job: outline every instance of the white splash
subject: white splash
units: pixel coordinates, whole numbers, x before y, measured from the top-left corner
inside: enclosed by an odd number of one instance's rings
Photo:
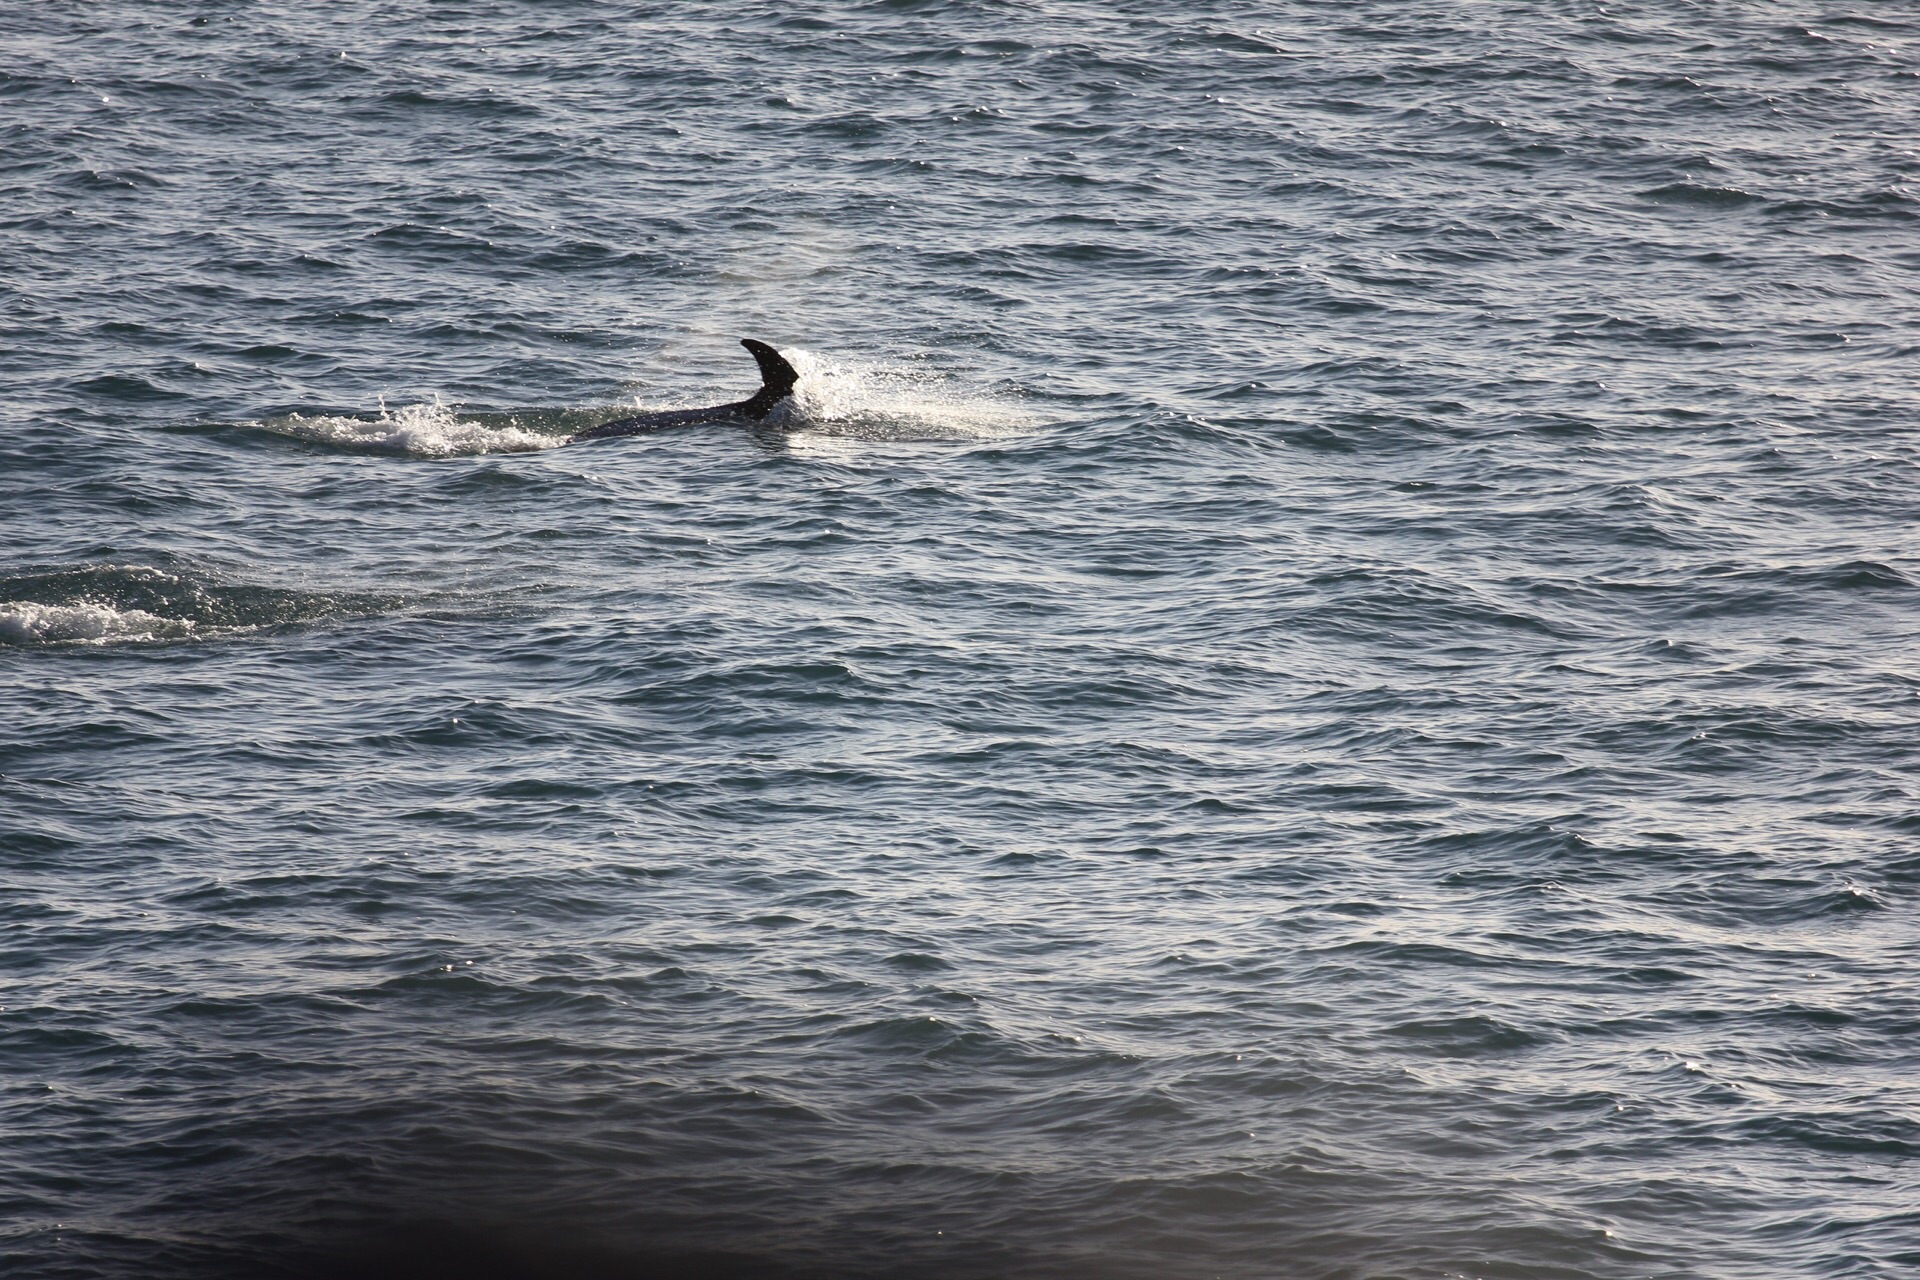
[[[300,440],[355,451],[394,453],[420,457],[443,457],[538,451],[566,443],[562,436],[528,430],[511,422],[495,426],[462,417],[437,399],[431,403],[416,404],[389,411],[383,402],[379,418],[368,419],[345,416],[308,416],[296,413],[260,424],[265,429]]]
[[[113,642],[183,638],[197,633],[193,621],[167,618],[137,609],[122,609],[106,604],[85,602],[69,605],[50,605],[28,602],[0,602],[0,642],[13,644],[58,643],[104,644]]]
[[[777,407],[772,422],[793,434],[812,433],[880,440],[926,440],[989,439],[1018,434],[1032,428],[1036,417],[1008,393],[978,388],[934,371],[876,364],[797,349],[782,351],[799,376],[790,407]]]

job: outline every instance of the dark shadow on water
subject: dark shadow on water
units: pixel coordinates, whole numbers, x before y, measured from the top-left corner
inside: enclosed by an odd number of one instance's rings
[[[508,1280],[1009,1280],[1156,1280],[1167,1273],[1163,1255],[1157,1267],[1122,1256],[1102,1256],[1079,1249],[1024,1248],[1006,1240],[932,1240],[933,1233],[860,1232],[836,1245],[802,1229],[783,1245],[785,1233],[762,1221],[732,1234],[710,1222],[701,1230],[662,1225],[657,1231],[631,1223],[607,1227],[530,1212],[525,1220],[497,1210],[472,1215],[373,1217],[324,1229],[242,1231],[250,1239],[208,1239],[169,1258],[148,1257],[138,1271],[103,1269],[98,1276],[140,1275],[144,1280]]]
[[[910,1249],[911,1257],[882,1257],[870,1246],[852,1248],[841,1258],[802,1245],[786,1257],[766,1251],[737,1251],[675,1242],[623,1241],[595,1238],[591,1232],[557,1225],[458,1224],[439,1220],[369,1226],[263,1257],[235,1258],[192,1272],[196,1280],[239,1280],[240,1276],[296,1280],[986,1280],[990,1277],[1026,1276],[1041,1280],[1140,1280],[1137,1272],[1112,1270],[1090,1260],[1046,1262],[1003,1247],[967,1248],[965,1257],[938,1257]]]
[[[288,1259],[279,1273],[302,1280],[750,1280],[804,1280],[840,1273],[796,1268],[767,1257],[736,1253],[664,1250],[590,1242],[555,1230],[463,1227],[441,1222],[390,1226],[316,1248],[310,1256]]]

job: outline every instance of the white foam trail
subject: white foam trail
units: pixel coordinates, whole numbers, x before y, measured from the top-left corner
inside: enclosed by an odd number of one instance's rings
[[[989,439],[1018,434],[1034,427],[1036,416],[1006,393],[977,388],[930,370],[886,366],[798,349],[781,351],[800,376],[789,407],[776,408],[775,424],[795,433],[807,432],[885,440]]]
[[[54,643],[81,643],[100,644],[123,641],[183,638],[195,634],[197,628],[192,621],[166,618],[139,609],[121,609],[105,604],[46,605],[28,602],[0,602],[0,642],[15,644]]]
[[[512,424],[493,426],[459,417],[452,408],[436,400],[390,411],[383,405],[378,419],[293,414],[260,424],[267,429],[290,437],[337,448],[425,457],[444,457],[536,451],[566,443],[564,437],[528,430]]]

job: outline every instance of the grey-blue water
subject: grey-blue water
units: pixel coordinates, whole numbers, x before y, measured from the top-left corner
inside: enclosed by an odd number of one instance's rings
[[[18,1280],[222,1277],[1057,1277],[1063,1280],[1897,1277],[1920,1267],[1920,419],[1920,25],[1893,0],[1063,4],[914,0],[783,7],[606,3],[12,3],[0,23],[0,1272]],[[641,407],[735,400],[756,382],[738,336],[775,342],[807,376],[778,420],[555,448],[568,433]]]

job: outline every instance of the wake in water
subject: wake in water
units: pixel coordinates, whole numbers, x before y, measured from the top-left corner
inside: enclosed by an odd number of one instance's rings
[[[778,403],[762,422],[745,424],[794,436],[810,435],[887,441],[930,441],[985,439],[1017,434],[1032,427],[1034,416],[1007,391],[979,388],[930,370],[906,368],[795,349],[783,352],[800,378],[791,395]],[[573,433],[634,413],[673,412],[687,407],[680,404],[649,404],[636,397],[634,404],[610,412],[537,408],[516,414],[465,414],[438,400],[390,410],[383,404],[377,417],[290,414],[253,425],[282,436],[343,451],[437,458],[540,451],[566,444]]]
[[[0,601],[0,644],[23,645],[54,643],[87,644],[186,638],[198,629],[192,620],[167,618],[136,608],[119,608],[109,603],[85,602],[63,606],[17,601]]]
[[[378,417],[370,419],[343,415],[308,416],[296,413],[257,424],[265,430],[302,441],[354,452],[388,453],[430,458],[538,451],[565,443],[566,436],[527,428],[519,418],[496,415],[465,415],[437,400],[389,411],[383,403]]]
[[[268,627],[390,612],[408,603],[403,595],[360,592],[320,593],[228,583],[200,571],[173,572],[148,565],[89,564],[67,569],[0,577],[0,645],[105,644],[216,638],[247,634]]]

